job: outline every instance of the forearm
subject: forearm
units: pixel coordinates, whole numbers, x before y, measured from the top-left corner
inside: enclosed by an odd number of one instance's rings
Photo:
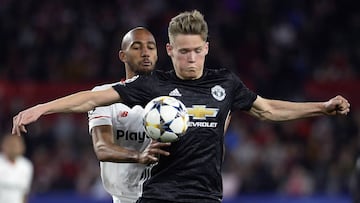
[[[256,108],[256,106],[251,109],[251,113],[256,116],[263,120],[278,121],[294,120],[297,119],[309,117],[324,115],[326,114],[325,110],[325,106],[324,102],[292,102],[276,100],[266,100],[266,105],[262,105],[261,108]]]
[[[139,152],[138,152],[134,150],[130,150],[120,146],[114,143],[113,138],[113,130],[111,125],[99,125],[101,126],[96,126],[92,128],[91,132],[92,136],[93,146],[94,150],[99,161],[110,162],[116,162],[120,163],[127,162],[133,163],[135,162],[139,162]]]
[[[57,113],[80,112],[87,112],[98,106],[108,105],[115,102],[120,100],[120,96],[114,89],[110,88],[102,91],[84,91],[80,92],[67,96],[42,104],[40,104],[25,110],[17,114],[13,119],[13,124],[12,133],[20,135],[22,131],[23,132],[27,132],[25,126],[31,123],[36,121],[40,116],[48,114]]]
[[[135,163],[139,162],[139,152],[132,150],[126,149],[114,144],[110,144],[98,143],[94,146],[96,155],[99,161],[107,162],[128,163]]]
[[[319,116],[321,115],[325,115],[325,113],[324,102],[293,102],[274,100],[270,100],[271,105],[273,110],[273,112],[266,117],[270,120],[278,121],[291,120],[309,117]]]
[[[74,94],[57,99],[46,103],[37,105],[37,108],[40,108],[43,113],[43,115],[55,113],[60,113],[79,112],[86,112],[94,108],[95,108],[96,104],[92,102],[92,98],[90,92],[91,91],[83,91]]]

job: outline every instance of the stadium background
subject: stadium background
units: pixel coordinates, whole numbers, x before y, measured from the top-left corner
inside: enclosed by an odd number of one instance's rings
[[[324,117],[281,123],[260,122],[242,113],[234,114],[231,126],[226,136],[226,156],[224,168],[224,186],[225,202],[313,202],[349,202],[355,179],[353,175],[356,158],[359,154],[360,98],[359,93],[360,37],[360,12],[355,1],[345,0],[317,0],[313,1],[279,0],[210,0],[204,1],[182,0],[124,0],[90,1],[0,0],[0,134],[10,132],[13,115],[24,108],[82,90],[90,89],[95,85],[117,81],[124,76],[123,66],[117,58],[121,37],[130,29],[136,26],[145,26],[153,33],[157,41],[159,59],[158,68],[170,69],[171,63],[164,49],[167,38],[167,26],[170,18],[185,10],[199,9],[204,15],[209,25],[210,52],[206,62],[208,68],[226,67],[237,73],[248,86],[262,96],[295,101],[312,100],[325,100],[340,93],[351,100],[351,112],[346,118]],[[101,186],[98,164],[92,148],[91,139],[87,131],[87,114],[72,115],[62,114],[42,117],[38,122],[29,126],[29,133],[25,137],[28,149],[26,154],[35,164],[35,175],[32,187],[30,203],[40,202],[111,202]]]

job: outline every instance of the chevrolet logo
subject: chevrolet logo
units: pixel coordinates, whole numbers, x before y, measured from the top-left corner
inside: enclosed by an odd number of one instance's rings
[[[216,108],[206,108],[206,106],[204,105],[193,105],[192,108],[187,108],[188,114],[194,118],[192,119],[206,119],[208,117],[216,117],[217,113],[218,113],[218,109]]]

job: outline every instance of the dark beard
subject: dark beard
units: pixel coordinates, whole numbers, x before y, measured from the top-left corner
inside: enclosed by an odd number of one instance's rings
[[[139,70],[135,72],[137,76],[138,75],[150,75],[152,71],[153,70]]]

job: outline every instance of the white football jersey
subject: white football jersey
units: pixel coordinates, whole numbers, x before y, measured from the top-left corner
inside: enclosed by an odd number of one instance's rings
[[[117,103],[109,106],[100,107],[88,112],[89,120],[89,127],[90,135],[92,127],[103,125],[111,125],[113,129],[114,142],[119,146],[133,150],[142,151],[146,148],[151,141],[146,135],[145,131],[144,131],[142,119],[144,110],[141,106],[137,105],[131,108],[121,103]],[[140,188],[139,183],[141,175],[145,168],[145,164],[133,163],[124,163],[100,162],[101,176],[105,190],[113,196],[125,201],[136,201],[140,194]],[[93,91],[109,88],[117,83],[94,87]]]

